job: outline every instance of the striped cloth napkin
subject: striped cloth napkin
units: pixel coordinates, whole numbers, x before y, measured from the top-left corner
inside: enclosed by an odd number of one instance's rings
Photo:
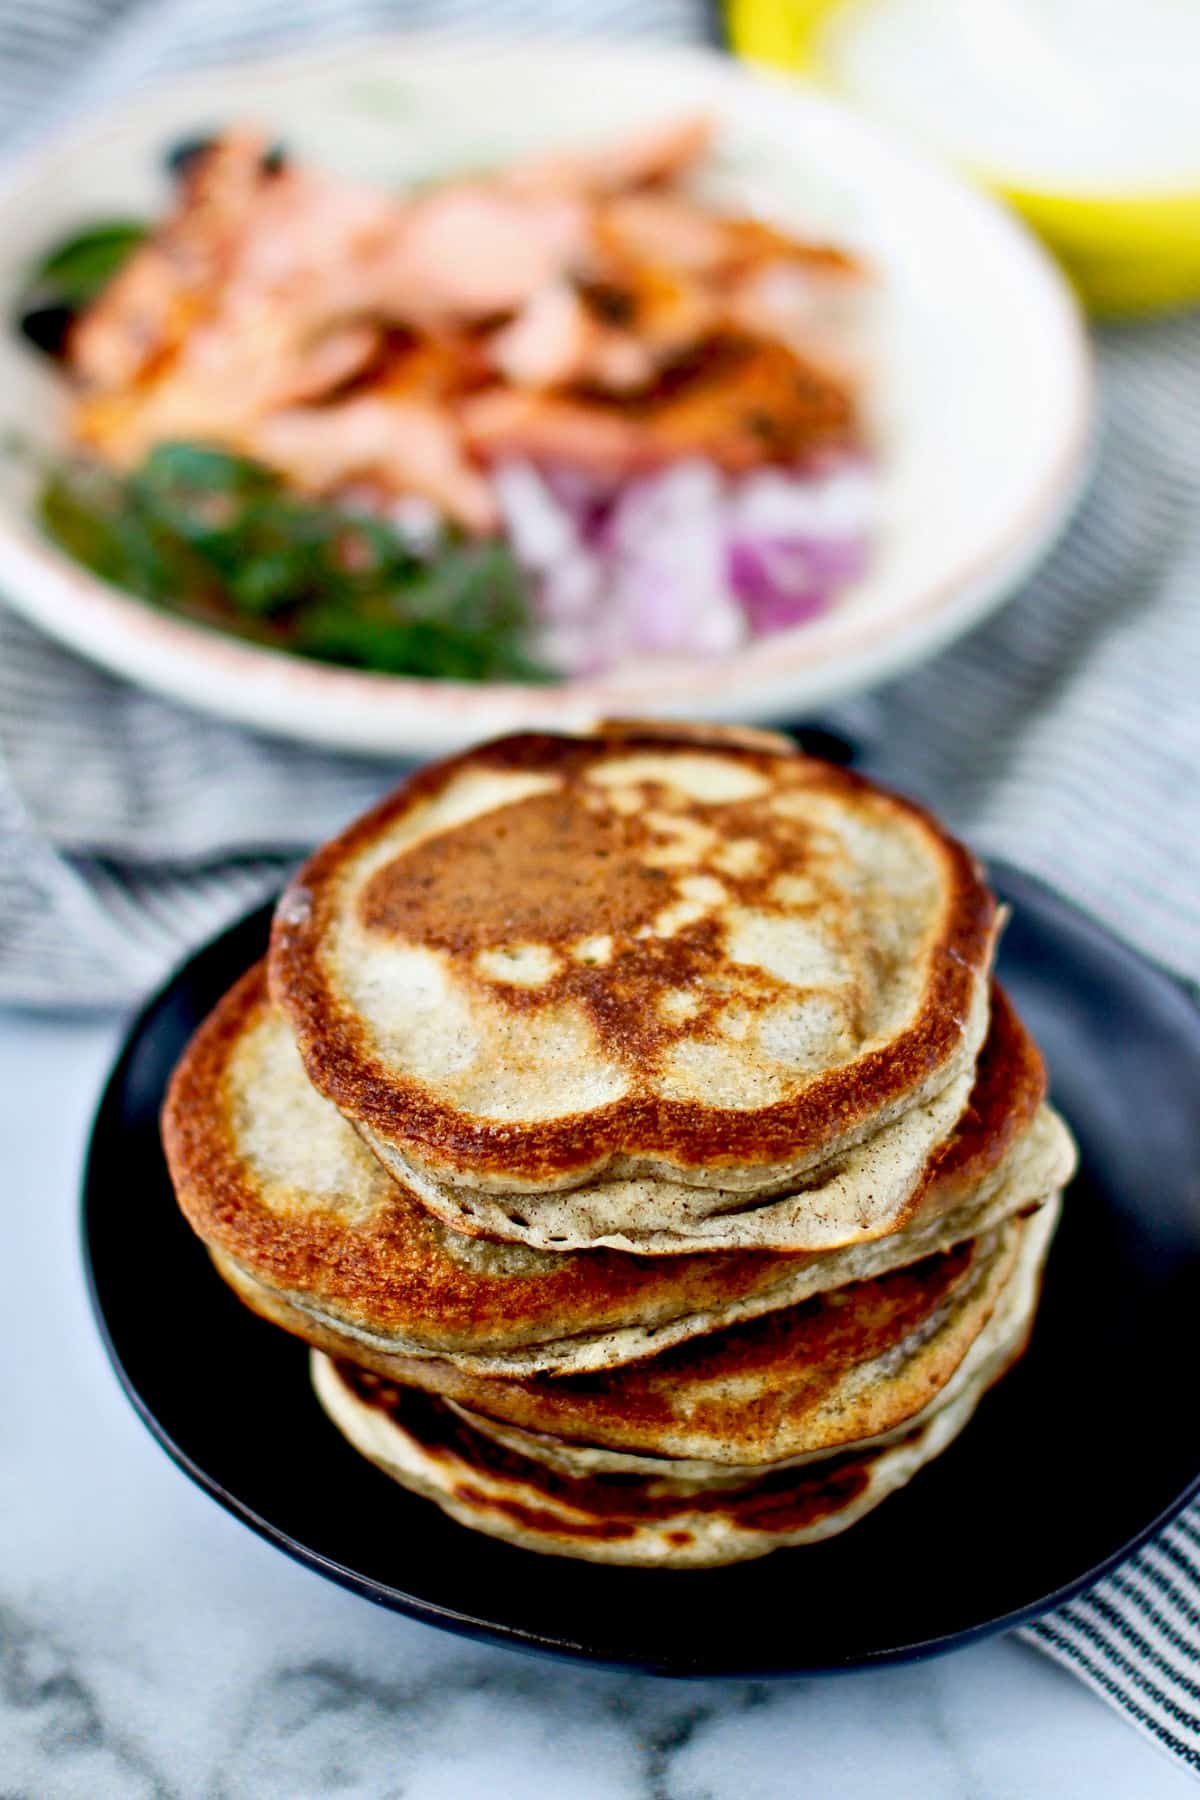
[[[1102,406],[1096,477],[1068,533],[1042,569],[995,619],[913,675],[821,721],[854,739],[868,768],[930,803],[975,845],[1038,873],[1193,985],[1200,977],[1200,317],[1102,332],[1098,340]],[[144,992],[183,952],[274,887],[287,863],[394,781],[396,765],[335,758],[204,720],[105,676],[47,642],[0,608],[0,1002],[60,1007],[126,1004]],[[402,25],[593,31],[687,42],[709,33],[712,14],[699,0],[164,0],[44,0],[36,7],[0,0],[0,127],[11,141],[162,74],[288,44]],[[1200,1506],[1093,1589],[1022,1634],[1082,1677],[1168,1752],[1200,1771]]]

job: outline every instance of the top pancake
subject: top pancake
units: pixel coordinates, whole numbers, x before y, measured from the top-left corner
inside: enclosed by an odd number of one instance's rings
[[[374,1143],[434,1178],[504,1195],[574,1188],[601,1180],[650,1176],[734,1192],[758,1193],[820,1164],[936,1094],[970,1067],[997,909],[968,853],[917,808],[844,771],[761,740],[631,729],[585,737],[527,734],[500,740],[425,770],[314,857],[283,894],[271,939],[271,990],[291,1023],[310,1078]]]

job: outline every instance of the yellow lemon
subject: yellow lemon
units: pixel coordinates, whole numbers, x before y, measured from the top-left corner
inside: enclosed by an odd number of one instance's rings
[[[1200,65],[1200,7],[1182,0],[960,0],[729,0],[727,14],[732,46],[746,58],[803,73],[895,129],[914,137],[1008,199],[1057,253],[1088,306],[1106,315],[1136,312],[1200,300],[1200,110],[1194,76]]]

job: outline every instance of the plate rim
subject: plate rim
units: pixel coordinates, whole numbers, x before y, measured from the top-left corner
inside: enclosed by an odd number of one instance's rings
[[[429,753],[524,724],[540,728],[583,723],[605,714],[760,718],[822,706],[870,688],[929,658],[998,608],[1043,559],[1065,527],[1088,481],[1095,452],[1096,384],[1093,354],[1079,304],[1051,255],[1009,209],[877,123],[825,93],[707,47],[555,36],[524,45],[518,35],[436,31],[371,33],[320,46],[252,57],[202,72],[204,82],[296,73],[368,61],[374,49],[439,55],[491,51],[552,59],[600,58],[616,78],[624,65],[709,70],[732,88],[763,88],[837,121],[925,180],[965,198],[1023,267],[1023,284],[1037,290],[1039,308],[1057,333],[1067,404],[1038,486],[1015,519],[934,584],[913,591],[885,619],[852,619],[824,650],[805,626],[751,641],[727,657],[674,662],[645,674],[636,662],[610,675],[539,687],[506,682],[468,683],[358,671],[305,659],[176,617],[92,575],[41,537],[31,518],[0,519],[0,581],[15,612],[107,670],[209,715],[300,741],[365,754]],[[124,127],[127,106],[108,104],[0,161],[0,209],[8,205],[48,164]],[[172,75],[133,97],[134,108],[182,105],[196,79]]]
[[[117,1108],[132,1060],[152,1016],[198,961],[272,911],[273,898],[247,911],[184,957],[144,1003],[127,1026],[95,1107],[82,1168],[78,1231],[88,1303],[108,1363],[140,1423],[174,1465],[227,1512],[294,1561],[382,1608],[470,1639],[529,1654],[680,1679],[789,1679],[845,1673],[924,1660],[1030,1623],[1088,1589],[1129,1558],[1200,1495],[1200,1470],[1152,1519],[1100,1561],[1038,1599],[960,1629],[829,1662],[799,1662],[787,1667],[723,1660],[691,1667],[657,1657],[615,1656],[586,1643],[472,1615],[385,1584],[305,1544],[230,1491],[179,1445],[138,1389],[115,1344],[99,1290],[90,1244],[99,1139]],[[1174,973],[1129,944],[1094,915],[1042,879],[1001,858],[987,858],[987,871],[1003,896],[1022,904],[1025,894],[1056,922],[1065,915],[1072,930],[1131,961],[1186,1018],[1200,1045],[1200,1003]],[[678,1579],[704,1571],[669,1571]]]

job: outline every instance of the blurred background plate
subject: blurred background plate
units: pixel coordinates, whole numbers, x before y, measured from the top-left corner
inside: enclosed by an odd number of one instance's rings
[[[710,662],[635,665],[601,678],[547,688],[449,683],[357,673],[262,649],[166,615],[105,585],[49,546],[29,516],[37,450],[58,442],[62,402],[55,376],[12,331],[0,338],[0,436],[25,440],[0,463],[0,590],[29,619],[99,663],[184,702],[260,728],[351,751],[433,752],[519,725],[573,724],[602,713],[757,719],[800,714],[903,671],[977,622],[1029,572],[1064,522],[1086,467],[1090,395],[1089,357],[1074,303],[1051,262],[1007,213],[816,92],[699,52],[396,37],[204,75],[143,97],[11,167],[0,197],[0,303],[10,316],[25,269],[50,242],[93,218],[152,214],[163,202],[162,150],[174,141],[243,118],[260,121],[300,156],[397,188],[534,149],[602,138],[630,123],[706,107],[720,119],[722,174],[758,208],[866,254],[883,277],[883,365],[877,404],[884,521],[869,573],[827,616]]]

